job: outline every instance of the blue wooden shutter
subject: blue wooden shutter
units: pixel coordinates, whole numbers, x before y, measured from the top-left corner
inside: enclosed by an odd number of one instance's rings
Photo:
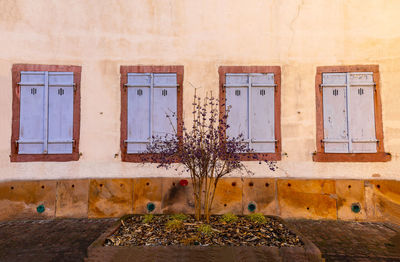
[[[48,113],[48,154],[71,154],[73,149],[73,122],[74,76],[72,72],[49,72],[48,75],[49,102]]]
[[[326,153],[349,153],[349,142],[347,122],[347,102],[346,85],[347,87],[346,73],[324,73],[322,77],[323,103],[324,133],[324,147]]]
[[[150,103],[151,91],[151,74],[146,74],[128,73],[128,82],[127,86],[128,106],[127,114],[128,116],[127,141],[127,153],[139,153],[145,151],[148,143],[150,142],[150,113],[151,107]]]
[[[376,143],[375,121],[374,102],[374,89],[373,74],[366,72],[364,73],[349,73],[349,84],[350,92],[349,107],[350,127],[349,129],[352,143],[351,148],[351,153],[373,153],[377,152]]]
[[[154,74],[153,97],[152,124],[152,132],[153,136],[158,136],[163,137],[175,134],[177,126],[177,120],[176,116],[177,112],[177,78],[176,74]]]
[[[271,74],[251,74],[251,110],[250,108],[251,115],[250,119],[251,123],[251,147],[255,152],[264,153],[275,153],[275,129],[274,114],[275,108],[274,99],[275,91],[274,74],[270,73]]]
[[[45,153],[45,114],[46,106],[45,104],[46,88],[45,84],[47,79],[45,72],[33,72],[21,71],[20,94],[20,115],[19,146],[19,154],[41,154]]]
[[[229,111],[228,115],[227,124],[229,127],[226,132],[227,137],[233,138],[238,136],[242,134],[247,143],[249,139],[248,104],[248,100],[249,96],[248,91],[249,79],[248,74],[226,74],[226,107]]]

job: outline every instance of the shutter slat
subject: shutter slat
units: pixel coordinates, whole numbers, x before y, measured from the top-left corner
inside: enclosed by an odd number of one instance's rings
[[[176,86],[177,84],[177,79],[176,74],[154,74],[154,85],[155,87],[160,86]]]
[[[149,124],[150,114],[150,87],[129,87],[127,93],[128,91],[128,132],[127,136],[128,140],[127,147],[127,153],[139,153],[145,151],[150,138],[150,128]],[[129,82],[129,84],[137,84],[134,82]]]
[[[255,152],[264,153],[275,153],[275,141],[274,104],[274,88],[270,88],[252,87],[251,90],[252,93],[251,98],[252,99],[251,104],[252,121],[251,125],[252,139],[251,147]],[[268,82],[262,82],[262,84],[271,84]]]
[[[71,154],[73,149],[73,109],[74,89],[73,85],[74,81],[74,77],[72,72],[49,72],[49,99],[48,122],[48,154]]]
[[[363,85],[361,84],[369,85],[373,84],[373,74],[369,72],[359,72],[357,73],[350,73],[350,77],[349,81],[350,85]]]
[[[274,81],[274,75],[273,73],[269,73],[267,74],[252,74],[251,77],[251,83],[258,86],[263,85],[270,86],[275,84]]]
[[[150,86],[151,82],[151,75],[149,74],[131,73],[128,73],[128,85],[134,85],[141,86],[139,85],[146,86]]]
[[[324,127],[324,147],[326,153],[348,153],[349,151],[347,121],[346,86],[346,74],[340,73],[323,73],[323,84],[327,84],[331,86],[323,88],[323,105]],[[337,87],[334,86],[336,83]]]
[[[237,137],[241,134],[243,134],[244,139],[249,139],[248,126],[248,87],[236,87],[234,88],[226,88],[226,107],[229,111],[228,116],[227,123],[229,127],[226,131],[227,136],[231,138]],[[243,84],[243,79],[240,79],[241,75],[237,78],[233,77],[232,80],[235,79],[240,80]]]
[[[19,154],[43,154],[44,148],[44,140],[45,140],[43,127],[44,121],[44,93],[45,76],[44,72],[30,72],[24,71],[21,72],[20,101],[20,124],[19,141],[22,141],[18,145]],[[37,141],[37,143],[24,143],[24,141]],[[36,84],[31,86],[28,84]]]
[[[176,116],[177,110],[177,88],[153,88],[153,100],[154,98],[153,107],[153,113],[152,117],[153,125],[153,135],[163,137],[167,136],[174,135],[174,128],[176,131],[177,125],[177,120]],[[176,83],[176,75],[175,78]]]
[[[232,86],[248,86],[248,75],[246,74],[228,74],[230,75],[226,75],[226,85],[227,87]]]
[[[377,152],[377,148],[375,130],[374,94],[374,88],[373,84],[372,73],[350,73],[350,84],[356,84],[356,86],[350,86],[350,114],[351,122],[350,128],[352,140],[352,149],[353,153],[373,153]],[[365,86],[361,85],[365,83]]]
[[[347,81],[346,80],[346,73],[323,73],[322,77],[323,79],[323,84],[329,85],[333,85],[338,84],[336,85],[341,86],[346,85]]]

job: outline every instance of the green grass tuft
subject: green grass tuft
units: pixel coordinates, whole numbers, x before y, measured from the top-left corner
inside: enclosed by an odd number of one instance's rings
[[[146,214],[145,216],[144,214],[144,219],[142,221],[143,223],[148,224],[152,222],[154,217],[154,215],[152,214]]]
[[[255,214],[251,214],[246,216],[247,220],[251,221],[252,222],[262,224],[267,222],[267,220],[265,216],[263,214],[259,213],[253,213]]]
[[[174,220],[170,220],[166,222],[166,228],[169,230],[174,230],[181,229],[183,227],[183,223],[182,220],[172,219]]]
[[[208,236],[213,234],[214,232],[211,226],[206,224],[202,224],[198,227],[198,231],[203,234]]]
[[[221,222],[232,223],[236,222],[238,219],[238,218],[235,214],[229,213],[227,213],[223,215],[220,219]]]

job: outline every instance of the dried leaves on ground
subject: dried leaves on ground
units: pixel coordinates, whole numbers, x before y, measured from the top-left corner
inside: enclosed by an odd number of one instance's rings
[[[284,247],[299,246],[303,245],[298,236],[297,236],[284,226],[280,220],[272,217],[266,217],[266,220],[262,222],[252,221],[251,217],[241,216],[235,221],[227,223],[219,216],[211,216],[209,225],[197,221],[191,216],[186,216],[185,219],[177,219],[173,216],[163,215],[152,217],[151,222],[143,216],[137,215],[126,218],[122,221],[121,226],[113,235],[107,238],[104,245],[109,246],[155,246],[186,245],[219,246],[269,246]]]

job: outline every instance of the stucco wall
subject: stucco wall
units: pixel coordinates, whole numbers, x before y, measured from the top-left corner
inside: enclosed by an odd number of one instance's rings
[[[223,65],[277,65],[282,67],[282,150],[285,154],[276,172],[269,171],[266,165],[253,162],[248,165],[256,172],[256,176],[273,177],[342,178],[380,178],[400,180],[400,160],[400,115],[398,82],[400,84],[400,0],[319,0],[270,0],[205,0],[201,1],[175,0],[154,1],[148,0],[123,1],[93,0],[60,1],[0,0],[0,180],[11,180],[110,177],[167,176],[175,172],[119,161],[120,111],[119,65],[183,65],[185,70],[184,79],[184,118],[189,122],[191,115],[190,105],[195,86],[203,93],[212,89],[217,94],[218,86],[218,66]],[[82,65],[81,138],[80,143],[81,159],[75,162],[53,163],[10,163],[11,111],[12,105],[11,68],[14,63]],[[312,154],[315,150],[315,75],[317,66],[330,65],[350,65],[354,64],[376,64],[380,65],[383,121],[385,151],[392,153],[392,161],[385,163],[316,163],[312,161]]]

